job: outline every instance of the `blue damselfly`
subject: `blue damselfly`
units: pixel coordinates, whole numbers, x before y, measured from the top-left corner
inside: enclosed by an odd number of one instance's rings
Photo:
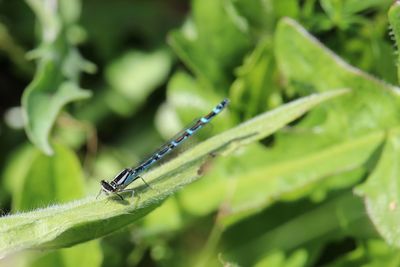
[[[217,115],[228,105],[229,101],[228,99],[225,99],[217,105],[211,112],[197,120],[195,123],[183,131],[175,138],[171,141],[162,146],[154,153],[147,159],[137,166],[133,168],[126,168],[116,175],[113,180],[109,182],[104,180],[101,181],[101,189],[99,195],[102,191],[108,194],[112,193],[118,195],[122,200],[123,198],[118,193],[129,191],[133,192],[133,189],[126,189],[126,187],[134,181],[140,178],[149,188],[150,186],[140,175],[147,170],[154,164],[160,160],[166,155],[181,144],[187,139],[194,134],[205,125],[207,124]]]

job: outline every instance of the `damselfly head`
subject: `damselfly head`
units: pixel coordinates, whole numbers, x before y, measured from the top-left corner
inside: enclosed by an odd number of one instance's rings
[[[102,192],[103,190],[106,194],[115,192],[116,190],[117,189],[108,182],[104,180],[102,180],[101,182]]]

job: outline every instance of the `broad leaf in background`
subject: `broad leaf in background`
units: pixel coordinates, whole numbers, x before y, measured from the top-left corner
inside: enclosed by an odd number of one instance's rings
[[[79,160],[71,150],[61,145],[56,144],[54,147],[54,155],[50,156],[46,156],[35,148],[30,146],[20,150],[10,161],[10,165],[4,173],[4,177],[8,185],[12,188],[13,208],[14,212],[18,212],[36,209],[36,208],[50,205],[54,203],[60,203],[70,201],[83,196],[84,192],[83,174]],[[66,249],[50,252],[43,255],[28,256],[26,260],[29,262],[29,266],[57,266],[59,265],[71,267],[77,266],[73,259],[79,260],[79,265],[85,263],[89,266],[101,266],[102,256],[98,241],[94,241],[89,243]],[[24,160],[23,168],[16,168],[16,164]]]
[[[400,135],[399,130],[395,131],[394,130],[388,133],[388,137],[383,149],[382,154],[375,168],[364,184],[356,188],[356,192],[365,198],[365,203],[367,208],[368,214],[379,232],[386,240],[390,244],[400,247],[400,235],[399,231],[400,215],[398,211],[400,200],[400,185],[399,181],[400,171]]]
[[[2,186],[9,194],[17,199],[19,194],[23,193],[21,190],[32,162],[37,156],[39,154],[38,150],[34,149],[29,143],[27,146],[26,144],[15,150],[13,154],[10,155],[7,161],[7,166],[2,172]],[[15,205],[15,203],[12,204]]]
[[[73,200],[83,196],[84,192],[83,175],[79,161],[74,152],[67,148],[60,145],[55,145],[55,154],[52,156],[47,156],[36,150],[33,158],[26,165],[27,170],[23,178],[19,183],[19,192],[15,192],[13,203],[14,204],[13,211],[26,211],[49,205],[56,202],[61,203]],[[14,177],[7,177],[6,179],[10,180]]]
[[[400,200],[400,187],[398,181],[400,170],[400,161],[398,156],[400,152],[400,136],[397,128],[388,132],[388,136],[382,152],[381,157],[372,173],[368,178],[366,182],[357,188],[356,192],[365,197],[367,210],[370,217],[379,232],[389,244],[400,247],[400,237],[398,229],[400,221],[400,217],[397,212]],[[389,20],[393,29],[394,41],[399,45],[400,35],[400,4],[397,0],[392,6],[389,12]]]
[[[39,20],[41,33],[41,42],[39,46],[32,54],[38,59],[37,68],[35,76],[32,82],[24,92],[22,102],[26,123],[26,132],[32,143],[44,152],[49,155],[53,153],[49,140],[50,131],[59,113],[64,107],[68,103],[82,99],[87,98],[91,95],[89,91],[81,90],[78,83],[81,70],[94,71],[94,66],[82,59],[75,46],[81,37],[78,33],[76,22],[79,16],[80,4],[78,0],[59,0],[55,6],[52,2],[36,0],[27,0],[28,5],[29,4]]]
[[[67,246],[96,238],[112,232],[132,223],[142,217],[161,204],[166,197],[176,192],[183,186],[199,178],[198,168],[211,153],[227,153],[240,147],[264,138],[295,119],[322,102],[341,96],[349,91],[339,90],[310,96],[292,102],[269,112],[256,117],[249,121],[209,139],[182,154],[178,157],[146,174],[145,179],[158,190],[140,190],[140,195],[134,198],[127,198],[123,201],[113,201],[107,198],[97,200],[91,197],[86,199],[66,204],[11,216],[7,216],[0,219],[0,256],[24,248],[58,248]]]
[[[229,207],[229,211],[222,216],[221,222],[228,225],[239,221],[244,217],[259,212],[266,207],[280,200],[293,200],[309,195],[313,189],[326,179],[331,179],[340,174],[345,174],[353,170],[360,170],[356,179],[349,180],[353,183],[357,182],[365,172],[362,167],[365,163],[379,146],[383,140],[383,134],[367,136],[355,143],[354,141],[340,144],[329,149],[324,149],[311,153],[306,154],[302,157],[285,160],[281,158],[281,162],[277,162],[265,164],[242,170],[237,174],[230,175],[235,180],[233,192],[230,192],[230,198],[228,198]],[[269,156],[267,152],[261,155],[264,160]],[[342,175],[341,179],[348,178]],[[350,185],[345,183],[344,186],[347,187]]]
[[[165,82],[171,68],[172,63],[172,59],[169,51],[160,49],[150,53],[146,53],[138,51],[134,51],[128,52],[110,64],[106,70],[106,79],[111,86],[120,96],[119,98],[113,97],[107,102],[113,109],[115,111],[126,116],[132,115],[145,101],[150,94],[162,84]]]
[[[169,233],[176,231],[178,231],[184,227],[185,218],[180,210],[180,206],[175,197],[170,197],[158,208],[146,216],[143,220],[143,224],[140,233],[142,235],[156,236],[160,234]]]
[[[344,139],[352,138],[370,134],[374,131],[382,133],[385,128],[396,126],[399,120],[398,116],[400,107],[399,89],[376,79],[347,64],[324,47],[308,34],[294,21],[287,19],[281,22],[278,27],[276,42],[276,51],[279,64],[289,84],[301,93],[306,94],[311,91],[325,91],[334,88],[346,87],[354,89],[354,97],[345,99],[329,106],[329,109],[318,109],[311,113],[301,124],[299,128],[306,134],[301,138],[301,131],[297,136],[297,141],[305,138],[309,138],[309,134],[313,134],[314,140],[318,140],[318,135],[327,139],[325,145]],[[288,133],[289,138],[282,137],[282,141],[287,147],[292,145],[291,140],[295,139],[296,133]],[[315,144],[309,144],[311,149],[315,149]],[[315,141],[312,143],[317,143],[317,147],[322,145]],[[316,130],[323,134],[318,134]]]
[[[277,138],[278,150],[286,154],[286,157],[304,155],[305,152],[330,146],[347,139],[356,138],[370,134],[374,131],[383,133],[385,128],[395,126],[399,120],[397,115],[400,110],[400,101],[398,88],[380,81],[347,64],[324,47],[304,30],[299,24],[289,19],[283,19],[278,26],[276,37],[276,52],[278,63],[288,84],[300,93],[305,94],[316,91],[322,92],[336,88],[350,88],[354,90],[354,96],[337,102],[324,108],[315,110],[293,130],[280,134]],[[299,150],[289,149],[302,142],[306,145]],[[313,142],[304,142],[312,138]]]

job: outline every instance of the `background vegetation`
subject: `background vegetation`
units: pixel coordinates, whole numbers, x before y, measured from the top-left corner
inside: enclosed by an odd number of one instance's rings
[[[400,102],[398,59],[395,53],[400,34],[400,3],[389,0],[227,0],[157,1],[2,0],[0,4],[0,136],[0,207],[4,215],[0,220],[0,266],[365,266],[400,266],[399,204]],[[124,167],[135,165],[195,118],[205,114],[226,96],[231,100],[229,108],[195,138],[198,145],[160,166],[144,177],[156,188],[151,190],[136,182],[136,197],[118,201],[111,198],[95,199],[101,179],[110,179]]]

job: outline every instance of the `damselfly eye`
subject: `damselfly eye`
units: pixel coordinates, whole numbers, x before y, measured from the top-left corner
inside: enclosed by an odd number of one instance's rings
[[[114,192],[115,190],[115,188],[106,181],[104,180],[102,180],[101,183],[102,188],[106,191],[110,192]]]

